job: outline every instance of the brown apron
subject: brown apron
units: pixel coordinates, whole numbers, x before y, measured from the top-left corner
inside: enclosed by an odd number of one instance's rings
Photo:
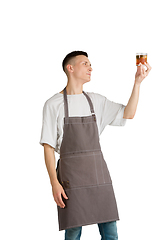
[[[57,206],[58,211],[59,231],[75,227],[98,223],[120,220],[119,218],[115,196],[110,175],[100,147],[98,129],[96,121],[96,115],[95,115],[92,102],[88,95],[83,90],[83,93],[86,97],[90,106],[92,115],[79,117],[69,117],[68,112],[68,108],[66,86],[63,91],[64,101],[64,109],[65,113],[63,131],[63,137],[60,149],[60,158],[57,164],[57,176],[58,180],[63,187],[68,198],[67,200],[62,197],[65,204],[65,208],[61,208]]]

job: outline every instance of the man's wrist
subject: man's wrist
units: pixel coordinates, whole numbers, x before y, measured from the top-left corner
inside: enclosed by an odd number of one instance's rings
[[[136,78],[134,84],[136,87],[140,87],[141,83],[138,83],[136,80]]]
[[[55,178],[50,181],[51,183],[51,185],[52,187],[58,183],[59,183],[58,179],[56,178]]]

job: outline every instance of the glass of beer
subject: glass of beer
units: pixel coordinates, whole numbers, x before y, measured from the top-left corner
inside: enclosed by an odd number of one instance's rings
[[[136,65],[137,67],[140,63],[144,64],[145,61],[147,64],[147,53],[137,53],[136,56]]]

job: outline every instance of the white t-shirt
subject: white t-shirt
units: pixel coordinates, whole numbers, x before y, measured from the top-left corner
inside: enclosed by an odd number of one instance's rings
[[[43,146],[44,143],[46,143],[53,147],[57,153],[60,153],[60,148],[62,140],[63,135],[64,113],[64,103],[63,94],[57,93],[54,95],[45,102],[43,109],[43,120],[41,134],[40,142],[39,143]],[[92,101],[96,117],[99,135],[101,134],[104,129],[106,125],[119,126],[124,126],[127,120],[123,118],[124,110],[125,106],[122,104],[116,103],[107,99],[106,97],[101,95],[97,93],[89,92],[85,92],[88,94]],[[87,116],[92,115],[90,110],[90,106],[86,97],[82,92],[81,94],[67,95],[68,105],[68,109],[69,117],[78,116]]]

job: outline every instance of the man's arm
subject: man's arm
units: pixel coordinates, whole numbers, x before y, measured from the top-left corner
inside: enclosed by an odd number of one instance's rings
[[[138,103],[139,97],[140,85],[141,83],[144,79],[149,73],[151,69],[151,67],[148,63],[144,63],[147,68],[146,72],[144,68],[141,63],[138,67],[137,65],[137,71],[135,77],[135,81],[131,96],[124,110],[124,113],[123,118],[128,119],[133,119],[135,115]]]
[[[46,167],[48,172],[52,188],[53,195],[54,199],[58,206],[61,206],[59,207],[64,208],[65,206],[64,202],[62,200],[61,193],[65,199],[69,199],[68,198],[66,195],[62,186],[59,182],[57,178],[57,176],[55,164],[55,157],[54,148],[47,144],[44,144],[44,154]]]

